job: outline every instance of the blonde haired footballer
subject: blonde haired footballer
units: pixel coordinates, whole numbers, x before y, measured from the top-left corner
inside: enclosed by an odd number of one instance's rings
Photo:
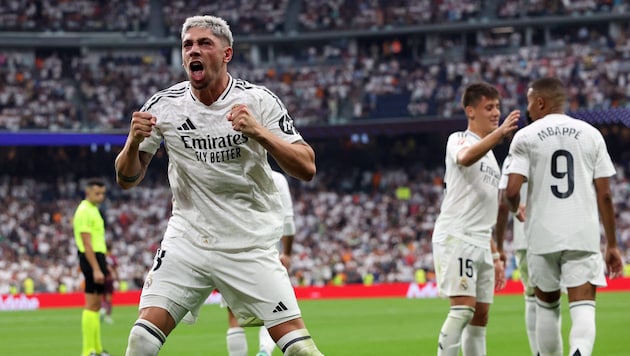
[[[225,20],[212,16],[196,16],[186,19],[182,29],[182,63],[189,79],[157,93],[149,99],[140,111],[133,114],[128,139],[116,161],[117,181],[123,188],[132,188],[143,178],[152,157],[163,142],[169,157],[168,176],[173,195],[173,211],[153,266],[147,275],[140,302],[139,316],[130,332],[126,356],[152,356],[157,354],[170,333],[189,311],[196,316],[200,307],[212,290],[219,289],[241,325],[264,325],[285,355],[321,355],[307,330],[286,270],[279,260],[275,244],[282,233],[283,219],[280,197],[274,184],[268,158],[269,153],[286,173],[301,180],[312,180],[316,170],[313,150],[293,127],[292,120],[280,99],[267,89],[233,77],[227,72],[227,65],[233,57],[232,34]]]

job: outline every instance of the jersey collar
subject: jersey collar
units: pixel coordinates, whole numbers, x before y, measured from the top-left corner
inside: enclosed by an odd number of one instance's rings
[[[222,93],[216,101],[220,101],[225,100],[234,85],[234,80],[232,76],[228,73],[229,82],[225,89]],[[194,102],[201,103],[194,95],[190,87],[190,82],[188,82],[188,87],[190,95],[190,96]]]
[[[469,130],[466,130],[464,135],[471,136],[476,139],[478,140],[482,140],[481,139],[478,135],[473,132]]]

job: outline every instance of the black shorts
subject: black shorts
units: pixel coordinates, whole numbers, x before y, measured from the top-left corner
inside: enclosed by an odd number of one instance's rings
[[[104,294],[105,286],[104,284],[95,284],[93,277],[93,272],[92,268],[87,259],[84,253],[79,252],[80,267],[83,273],[85,280],[85,293],[89,293]],[[95,253],[96,258],[102,272],[103,272],[106,277],[109,273],[107,266],[105,254],[101,253]]]

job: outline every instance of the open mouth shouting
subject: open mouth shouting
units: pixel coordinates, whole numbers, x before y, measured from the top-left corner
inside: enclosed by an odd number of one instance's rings
[[[195,60],[191,62],[190,62],[189,66],[190,74],[190,79],[197,82],[202,81],[204,78],[204,67],[201,61]]]

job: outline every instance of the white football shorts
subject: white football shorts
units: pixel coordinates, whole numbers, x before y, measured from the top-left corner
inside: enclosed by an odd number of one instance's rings
[[[514,253],[516,264],[517,269],[518,267],[520,279],[523,285],[524,289],[525,295],[530,296],[534,296],[534,286],[531,282],[529,275],[529,270],[527,264],[527,258],[528,254],[526,249],[521,249],[514,251]]]
[[[254,326],[263,325],[270,327],[300,317],[301,313],[286,268],[280,263],[277,247],[247,249],[228,251],[205,250],[194,246],[183,233],[168,228],[152,266],[145,280],[140,302],[140,309],[151,306],[162,307],[169,311],[177,323],[181,321],[188,310],[196,318],[200,308],[213,290],[218,289],[242,326]],[[183,314],[177,307],[171,307],[172,302],[184,308]]]
[[[489,241],[487,248],[480,247],[453,236],[449,236],[441,242],[433,242],[433,252],[436,275],[440,295],[444,297],[465,296],[475,297],[477,302],[490,304],[493,302],[495,279],[495,271]]]
[[[530,276],[531,284],[537,287],[544,292],[549,292],[580,286],[587,283],[597,286],[607,286],[604,271],[605,267],[603,258],[600,252],[576,251],[562,251],[554,253],[541,255],[528,253],[528,265]]]

